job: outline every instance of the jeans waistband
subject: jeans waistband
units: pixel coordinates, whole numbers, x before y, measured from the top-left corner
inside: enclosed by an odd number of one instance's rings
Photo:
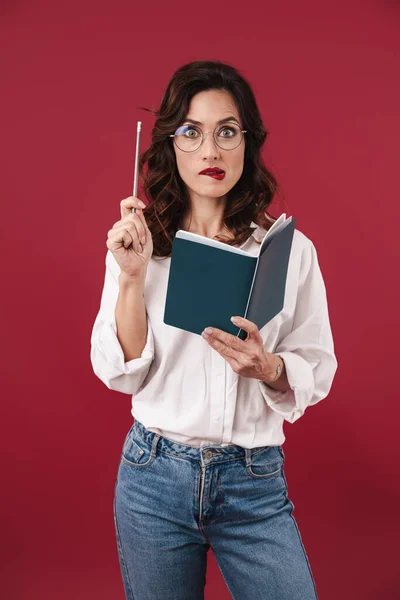
[[[265,446],[248,449],[235,444],[226,446],[215,444],[206,445],[199,448],[179,443],[157,434],[149,430],[139,421],[135,420],[133,427],[134,433],[145,442],[152,447],[152,452],[155,453],[157,449],[162,452],[183,458],[195,460],[207,464],[244,458],[248,461],[251,457],[266,448]]]

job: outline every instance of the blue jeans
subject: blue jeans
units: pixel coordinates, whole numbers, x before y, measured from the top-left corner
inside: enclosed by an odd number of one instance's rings
[[[124,439],[114,494],[114,518],[119,561],[127,600],[203,600],[206,577],[207,553],[211,547],[233,600],[316,600],[317,594],[309,563],[293,513],[294,504],[288,498],[283,466],[285,457],[281,446],[269,446],[247,449],[236,445],[230,446],[211,445],[199,448],[175,442],[148,430],[136,420]]]

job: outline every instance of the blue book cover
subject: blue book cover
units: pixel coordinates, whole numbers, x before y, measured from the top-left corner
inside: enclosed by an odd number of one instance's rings
[[[200,335],[206,326],[219,328],[244,340],[248,333],[234,325],[230,320],[231,315],[241,316],[255,323],[259,330],[283,309],[284,301],[287,273],[296,219],[283,213],[266,233],[260,246],[259,254],[255,256],[228,244],[182,230],[178,230],[173,242],[163,323]]]

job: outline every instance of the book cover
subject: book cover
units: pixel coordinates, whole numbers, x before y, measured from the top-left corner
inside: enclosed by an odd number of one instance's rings
[[[247,332],[237,327],[229,320],[232,315],[242,316],[255,323],[260,329],[283,308],[288,265],[295,225],[295,219],[283,213],[266,233],[260,246],[258,255],[254,256],[239,248],[202,236],[178,229],[173,242],[164,316],[164,323],[200,335],[206,326],[215,327],[244,339],[247,337]]]

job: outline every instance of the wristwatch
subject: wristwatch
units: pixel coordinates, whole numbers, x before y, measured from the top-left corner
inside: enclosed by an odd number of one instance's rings
[[[279,363],[276,370],[276,375],[275,380],[278,379],[282,371],[283,367],[283,359],[278,355],[277,355],[280,359],[282,362]]]
[[[276,355],[280,358],[281,361],[277,366],[275,373],[275,378],[271,381],[270,382],[276,381],[279,377],[281,374],[283,367],[283,360],[281,356],[280,355]],[[267,384],[270,383],[262,380],[258,380],[262,383],[265,383]]]

